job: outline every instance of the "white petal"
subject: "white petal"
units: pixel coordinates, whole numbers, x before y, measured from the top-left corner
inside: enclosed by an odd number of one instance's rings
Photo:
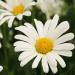
[[[58,71],[57,68],[57,61],[55,59],[54,55],[51,54],[51,55],[47,57],[48,63],[51,69],[51,70],[54,74]]]
[[[58,23],[59,17],[58,15],[55,15],[52,20],[51,23],[50,27],[49,28],[49,32],[54,31]]]
[[[6,17],[1,20],[0,21],[0,25],[2,25],[6,20],[10,19],[11,16],[8,16]]]
[[[0,13],[9,13],[9,11],[4,9],[0,9]]]
[[[57,15],[55,15],[51,21],[48,31],[46,33],[47,37],[51,39],[55,40],[55,35],[57,34],[54,33],[55,29],[56,28],[58,24],[59,16]]]
[[[58,70],[56,66],[54,66],[49,63],[49,65],[51,69],[51,70],[54,74],[57,73]]]
[[[1,32],[0,33],[0,38],[3,38],[3,36]]]
[[[0,42],[0,47],[1,49],[2,45]]]
[[[53,53],[49,53],[47,56],[47,60],[52,63],[53,66],[57,66],[57,61],[55,59],[55,55],[54,57]]]
[[[28,57],[28,56],[33,55],[34,52],[32,51],[28,51],[26,52],[22,52],[19,57],[18,60],[21,61]]]
[[[16,39],[27,42],[31,44],[34,42],[29,38],[24,35],[19,34],[15,36],[15,40]]]
[[[32,31],[34,35],[34,39],[38,38],[38,34],[34,27],[32,27],[34,26],[29,23],[24,23],[25,27],[26,25],[30,31]]]
[[[10,6],[9,6],[4,2],[0,0],[0,6],[1,6],[6,9],[10,11],[11,10]]]
[[[63,51],[55,51],[58,55],[67,56],[68,57],[72,57],[72,51],[67,51],[61,50]]]
[[[26,11],[22,14],[26,16],[31,16],[31,12],[30,11]]]
[[[0,66],[0,72],[4,69],[2,68],[4,67]]]
[[[1,13],[0,16],[0,20],[4,18],[6,16],[11,16],[12,14],[8,12],[3,13],[5,12]]]
[[[47,20],[46,24],[45,22],[44,30],[45,34],[47,34],[49,27],[51,24],[51,19]]]
[[[15,49],[16,52],[28,51],[34,51],[36,50],[32,47],[28,46],[26,48],[26,44],[25,46],[16,46]]]
[[[62,44],[57,45],[52,49],[55,50],[65,50],[63,51],[68,50],[73,50],[75,48],[74,44],[70,43],[64,43]]]
[[[30,2],[29,6],[30,5],[33,6],[31,5],[36,5],[36,2]]]
[[[67,21],[63,21],[65,22],[60,23],[57,27],[54,32],[55,32],[54,37],[55,35],[55,39],[57,39],[59,37],[69,29],[69,23]]]
[[[14,46],[26,47],[27,49],[28,47],[32,48],[32,45],[26,42],[20,41],[18,41],[14,43]]]
[[[6,0],[7,4],[12,8],[15,6],[22,4],[22,0],[18,0],[20,1],[16,0],[12,1],[14,0]],[[23,1],[24,1],[25,0],[23,0]]]
[[[13,16],[9,19],[8,23],[8,27],[11,28],[14,20],[16,18]]]
[[[37,68],[38,65],[42,57],[42,55],[38,55],[35,59],[32,65],[32,68]]]
[[[23,16],[24,15],[20,14],[16,16],[18,18],[16,19],[22,20]]]
[[[20,27],[16,27],[15,29],[20,31],[26,35],[32,40],[34,41],[35,39],[33,38],[35,38],[33,34],[34,34],[33,31],[31,31],[28,27],[24,26],[18,26]]]
[[[28,9],[29,9],[37,3],[33,2],[30,2],[29,0],[29,2],[24,4],[27,10]]]
[[[14,46],[18,46],[22,47],[20,46],[25,47],[26,45],[26,49],[28,47],[32,47],[32,45],[26,42],[22,41],[18,41],[14,43]]]
[[[66,63],[65,62],[58,54],[54,53],[56,59],[63,69],[64,68],[66,67]]]
[[[14,5],[15,2],[12,0],[6,0],[6,3],[10,6]]]
[[[14,46],[16,46],[15,49],[16,52],[24,51],[28,51],[31,50],[29,51],[34,50],[35,52],[35,48],[31,45],[28,43],[22,41],[18,41],[14,43]]]
[[[43,23],[42,22],[35,19],[34,19],[36,27],[37,30],[40,37],[44,37],[44,30]]]
[[[66,34],[62,36],[56,40],[55,41],[56,46],[58,44],[60,44],[66,42],[73,39],[74,38],[74,34],[73,33],[69,33],[67,34]]]
[[[42,66],[45,73],[48,73],[49,72],[48,61],[47,63],[47,58],[44,56],[42,59]]]
[[[30,55],[30,56],[26,58],[22,61],[21,62],[20,66],[23,67],[25,65],[35,57],[36,57],[36,54],[32,54],[34,55]]]

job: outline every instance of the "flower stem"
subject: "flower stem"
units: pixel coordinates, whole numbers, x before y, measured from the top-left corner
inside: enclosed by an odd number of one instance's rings
[[[41,75],[45,75],[45,72],[44,74],[43,69],[41,65]]]
[[[9,43],[10,45],[9,38],[9,29],[6,23],[4,23],[4,25],[2,27],[3,39],[3,43],[2,47],[3,45],[4,57],[4,70],[6,74],[7,75],[13,75],[13,72],[10,72],[9,69],[8,64],[9,66],[9,49],[10,51],[9,47],[10,49],[9,45],[10,47]]]

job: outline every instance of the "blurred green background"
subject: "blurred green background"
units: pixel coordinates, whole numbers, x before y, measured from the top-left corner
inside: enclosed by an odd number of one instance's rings
[[[20,53],[16,53],[14,50],[13,44],[16,40],[14,39],[14,35],[18,33],[19,32],[14,30],[15,27],[20,25],[21,24],[22,24],[26,21],[34,24],[33,19],[36,18],[43,21],[44,22],[46,21],[46,17],[45,14],[43,14],[40,10],[35,7],[32,9],[32,13],[33,13],[31,17],[24,17],[24,20],[20,21],[16,19],[16,21],[12,24],[14,25],[10,30],[7,26],[7,23],[3,23],[5,24],[1,26],[0,29],[2,33],[4,38],[0,40],[2,43],[2,48],[0,50],[0,65],[2,65],[4,69],[3,70],[0,74],[1,75],[53,75],[53,72],[52,74],[51,69],[48,74],[43,73],[42,71],[41,62],[40,63],[37,69],[32,69],[31,67],[33,60],[27,64],[27,65],[22,68],[20,66],[20,62],[18,61],[18,57]],[[68,31],[75,33],[75,0],[65,0],[65,2],[66,2],[68,6],[67,9],[67,13],[64,15],[60,16],[60,21],[58,22],[61,22],[65,20],[69,21],[70,25],[70,30]],[[59,65],[58,63],[58,73],[54,75],[75,75],[75,50],[73,50],[73,56],[70,58],[63,57],[63,58],[65,61],[67,65],[68,66],[64,69],[62,69]],[[75,44],[75,39],[71,41],[71,42]],[[16,22],[16,26],[15,24]]]

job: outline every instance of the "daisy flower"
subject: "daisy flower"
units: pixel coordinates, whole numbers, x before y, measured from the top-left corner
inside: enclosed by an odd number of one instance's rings
[[[0,72],[4,69],[2,68],[4,67],[0,66]]]
[[[41,12],[46,13],[47,18],[50,18],[52,15],[57,14],[61,14],[62,13],[62,9],[64,6],[64,1],[62,0],[37,0],[37,7],[38,7],[43,11]]]
[[[49,72],[49,67],[50,67],[52,72],[55,73],[58,71],[57,66],[57,61],[63,69],[64,68],[66,67],[66,63],[65,62],[62,58],[61,56],[71,57],[72,55],[72,51],[70,50],[74,49],[74,44],[70,43],[67,43],[67,41],[72,40],[74,38],[74,34],[72,33],[63,34],[69,29],[69,23],[66,21],[63,22],[58,25],[59,16],[57,15],[56,14],[53,18],[53,19],[46,20],[48,21],[43,25],[44,24],[40,21],[36,19],[34,20],[35,22],[36,29],[29,23],[25,23],[24,26],[20,26],[15,28],[17,30],[18,30],[24,34],[19,34],[14,37],[18,40],[20,41],[16,41],[14,44],[16,53],[17,52],[22,52],[19,57],[19,61],[21,61],[20,66],[22,67],[28,63],[28,62],[34,58],[35,58],[32,65],[32,68],[37,68],[38,65],[40,61],[41,61],[43,69],[44,72],[47,73]]]
[[[0,12],[2,12],[0,15],[0,25],[2,25],[7,19],[8,23],[8,27],[12,27],[12,24],[15,18],[15,17],[19,19],[20,21],[22,19],[23,15],[28,16],[32,15],[31,14],[31,12],[29,10],[33,4],[34,6],[35,4],[36,3],[31,0],[18,0],[20,1],[16,0],[6,0],[6,3],[0,0],[0,6],[1,6],[5,9],[0,9]]]

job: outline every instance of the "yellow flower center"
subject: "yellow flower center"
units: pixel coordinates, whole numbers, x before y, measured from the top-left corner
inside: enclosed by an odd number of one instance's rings
[[[45,54],[51,51],[52,51],[53,45],[53,41],[47,38],[38,38],[40,39],[36,40],[35,47],[37,52],[43,54]]]
[[[15,16],[24,12],[25,9],[23,5],[16,5],[18,6],[13,7],[12,12],[14,16],[15,14]]]

